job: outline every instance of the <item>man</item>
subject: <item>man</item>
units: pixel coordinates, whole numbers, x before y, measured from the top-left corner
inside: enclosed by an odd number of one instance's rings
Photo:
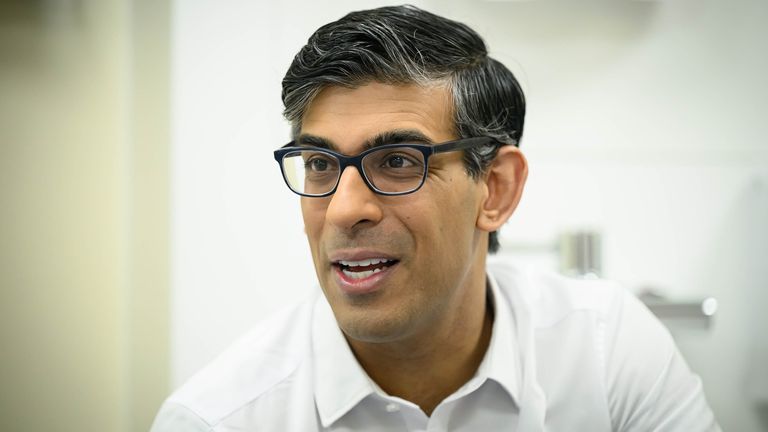
[[[719,429],[703,396],[700,380],[690,372],[666,330],[636,300],[613,284],[530,274],[511,267],[488,267],[485,257],[499,247],[496,232],[514,212],[527,177],[527,163],[519,148],[526,105],[520,86],[507,68],[487,55],[483,40],[465,25],[407,6],[356,12],[319,29],[296,56],[283,81],[284,112],[294,127],[294,141],[274,152],[286,184],[301,197],[302,216],[322,294],[267,320],[166,400],[152,431],[311,431],[332,430],[573,431],[646,430],[699,431]]]

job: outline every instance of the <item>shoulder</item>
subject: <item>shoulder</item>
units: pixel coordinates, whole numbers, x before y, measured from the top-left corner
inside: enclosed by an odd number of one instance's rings
[[[153,431],[178,430],[178,426],[164,429],[158,425],[165,423],[177,425],[198,425],[184,430],[206,430],[247,405],[278,390],[284,391],[303,375],[297,373],[307,359],[311,358],[311,320],[315,298],[281,310],[262,321],[196,374],[166,400],[157,417]]]
[[[501,263],[489,265],[489,272],[498,282],[499,290],[511,309],[522,332],[528,332],[533,343],[531,348],[535,353],[538,378],[552,405],[560,407],[558,412],[548,413],[554,422],[557,418],[575,418],[568,415],[557,416],[572,407],[582,410],[593,400],[595,413],[605,412],[612,430],[655,430],[662,425],[675,425],[670,430],[719,430],[704,396],[700,379],[690,371],[668,330],[637,298],[619,284],[611,281],[573,279],[553,274],[544,274]]]
[[[597,279],[577,279],[565,277],[556,273],[540,272],[512,265],[495,259],[488,267],[489,272],[496,280],[502,293],[511,304],[513,309],[525,308],[529,315],[534,328],[544,328],[553,326],[564,320],[579,314],[591,316],[599,321],[606,321],[615,318],[617,310],[630,294],[619,284],[613,281]]]
[[[676,349],[669,332],[651,312],[636,297],[620,284],[614,281],[598,279],[575,279],[552,273],[538,272],[498,262],[488,268],[496,279],[502,293],[516,314],[525,317],[525,326],[536,332],[554,332],[558,335],[564,331],[571,335],[580,331],[592,338],[600,355],[599,362],[617,360],[621,355],[634,354],[644,350],[661,359],[665,359],[661,352],[669,354]],[[643,343],[650,344],[646,348]]]

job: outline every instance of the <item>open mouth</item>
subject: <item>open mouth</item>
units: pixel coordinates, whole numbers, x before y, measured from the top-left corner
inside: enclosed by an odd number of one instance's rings
[[[399,261],[385,258],[373,258],[357,261],[340,260],[332,264],[338,267],[345,276],[354,280],[367,278],[388,268],[396,264]]]

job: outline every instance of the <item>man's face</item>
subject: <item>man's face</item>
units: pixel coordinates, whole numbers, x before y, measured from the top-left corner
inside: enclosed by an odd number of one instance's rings
[[[470,280],[478,281],[478,272],[484,273],[486,238],[475,226],[487,189],[484,182],[473,180],[466,172],[460,151],[431,156],[426,180],[421,189],[409,195],[385,196],[376,194],[367,187],[356,169],[350,166],[343,172],[335,195],[324,198],[302,198],[301,204],[305,227],[319,281],[340,326],[347,336],[355,340],[370,342],[392,342],[428,331],[441,321],[460,319],[462,301],[470,287]],[[372,83],[355,89],[328,87],[312,102],[304,117],[299,142],[323,140],[340,153],[353,156],[363,151],[369,142],[392,143],[376,138],[391,132],[406,132],[423,135],[431,144],[454,140],[450,94],[447,88]]]

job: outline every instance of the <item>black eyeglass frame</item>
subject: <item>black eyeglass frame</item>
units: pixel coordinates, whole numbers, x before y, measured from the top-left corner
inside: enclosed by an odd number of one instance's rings
[[[482,137],[473,137],[450,141],[433,145],[404,143],[398,144],[390,144],[373,147],[354,156],[347,156],[326,148],[310,146],[297,146],[295,140],[274,151],[274,157],[279,165],[281,173],[286,184],[292,192],[305,197],[320,198],[330,196],[336,192],[342,174],[349,165],[356,168],[369,189],[378,194],[388,196],[398,196],[413,193],[422,187],[426,179],[429,166],[429,157],[436,154],[468,149],[485,145],[504,145],[506,144],[492,137],[484,136]],[[405,147],[420,151],[424,157],[424,171],[420,182],[418,186],[410,190],[402,192],[388,192],[377,189],[368,178],[362,164],[363,159],[369,154],[389,148],[402,148]],[[285,172],[283,161],[286,156],[296,152],[309,150],[328,154],[335,157],[339,162],[339,173],[334,186],[330,191],[322,194],[310,194],[299,192],[292,188]]]

